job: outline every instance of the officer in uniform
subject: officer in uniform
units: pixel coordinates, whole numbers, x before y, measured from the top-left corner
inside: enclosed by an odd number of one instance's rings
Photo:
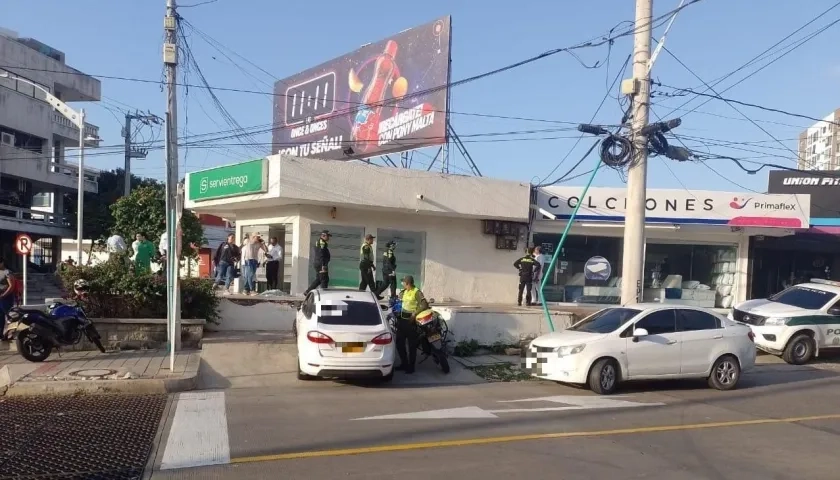
[[[419,339],[416,321],[416,314],[428,309],[429,305],[421,291],[415,286],[413,276],[407,275],[402,280],[403,289],[401,293],[402,309],[400,315],[397,319],[396,346],[401,363],[396,369],[404,371],[408,374],[414,373]]]
[[[394,252],[396,246],[396,242],[392,240],[386,244],[386,250],[383,255],[383,264],[382,277],[383,284],[378,294],[381,295],[386,289],[390,288],[390,297],[395,299],[396,295],[396,258]]]
[[[519,272],[519,283],[517,300],[517,304],[521,307],[522,303],[523,290],[526,290],[526,306],[532,306],[532,297],[533,281],[535,277],[540,271],[541,266],[537,262],[532,253],[532,249],[529,248],[525,256],[515,261],[513,265]]]
[[[306,296],[313,290],[320,288],[324,289],[328,288],[329,280],[328,266],[331,258],[328,243],[331,236],[329,230],[323,230],[320,235],[319,239],[316,243],[314,251],[313,264],[316,274],[315,278],[305,293]]]
[[[359,287],[359,291],[364,291],[369,287],[371,291],[377,295],[381,301],[382,298],[377,291],[374,274],[375,269],[375,257],[373,247],[373,243],[375,238],[372,234],[367,234],[364,241],[360,249],[360,261],[359,266],[361,279]]]

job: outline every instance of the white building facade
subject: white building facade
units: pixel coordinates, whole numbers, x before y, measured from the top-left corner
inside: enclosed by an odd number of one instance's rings
[[[799,135],[798,162],[798,168],[804,170],[833,171],[840,170],[840,138],[837,134],[840,130],[837,123],[840,118],[840,108],[826,116],[822,120],[809,127]]]
[[[380,271],[386,242],[396,241],[397,276],[412,274],[427,296],[443,301],[466,303],[511,303],[515,300],[518,276],[512,265],[526,247],[529,212],[530,184],[412,170],[393,169],[355,163],[271,156],[265,159],[190,173],[187,177],[187,208],[235,221],[237,237],[240,241],[247,234],[259,233],[265,238],[277,236],[285,247],[282,286],[292,294],[303,294],[316,275],[311,263],[314,243],[322,229],[332,233],[330,273],[332,286],[359,287],[359,249],[366,234],[376,235],[375,250]],[[500,232],[485,233],[486,220],[494,221]]]
[[[35,269],[51,271],[60,260],[61,237],[75,237],[75,230],[64,212],[64,198],[67,193],[75,200],[77,190],[79,167],[66,160],[77,156],[79,131],[72,122],[57,112],[45,101],[44,89],[65,103],[100,100],[100,82],[67,65],[63,53],[31,38],[21,38],[14,32],[0,28],[0,75],[7,74],[6,78],[0,78],[0,237],[1,253],[14,270],[20,271],[20,261],[12,251],[15,235],[26,232],[37,242],[31,261]],[[85,192],[98,192],[97,169],[85,169]],[[98,126],[85,124],[86,137],[98,138]],[[98,146],[92,142],[85,147]]]

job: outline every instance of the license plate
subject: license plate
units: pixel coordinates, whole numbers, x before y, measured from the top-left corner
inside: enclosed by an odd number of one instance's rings
[[[429,336],[428,335],[427,340],[431,343],[437,341],[441,339],[441,336],[437,334],[433,334]]]
[[[363,353],[365,350],[365,343],[344,343],[341,348],[343,353]]]

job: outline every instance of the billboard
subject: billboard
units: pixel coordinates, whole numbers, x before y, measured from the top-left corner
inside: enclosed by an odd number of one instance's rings
[[[811,222],[814,226],[827,224],[821,220],[830,220],[828,224],[840,224],[840,173],[831,171],[819,171],[811,173],[802,171],[782,170],[774,170],[769,172],[768,185],[768,193],[785,193],[810,194]]]
[[[353,52],[277,82],[274,89],[272,153],[326,159],[358,159],[445,143],[447,137],[446,120],[448,108],[448,96],[451,19],[447,16],[424,25],[405,30],[384,40],[364,46]]]

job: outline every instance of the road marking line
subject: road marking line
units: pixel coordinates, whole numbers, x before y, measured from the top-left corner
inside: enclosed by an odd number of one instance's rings
[[[789,423],[823,420],[840,420],[840,414],[824,415],[786,418],[778,419],[762,419],[722,422],[716,422],[681,425],[667,425],[621,429],[533,434],[438,441],[353,448],[277,454],[232,458],[230,463],[235,464],[326,457],[344,456],[405,451],[452,447],[458,447],[548,439],[560,439],[582,437],[596,437],[692,430]]]
[[[191,392],[179,394],[175,412],[160,468],[162,470],[224,464],[230,463],[230,451],[224,392]]]

